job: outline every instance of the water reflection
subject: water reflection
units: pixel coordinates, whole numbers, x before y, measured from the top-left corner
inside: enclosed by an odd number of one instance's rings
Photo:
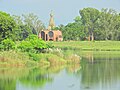
[[[88,52],[82,53],[76,52],[76,53],[81,55],[82,59],[80,64],[63,66],[59,66],[43,67],[36,68],[32,69],[26,68],[0,68],[0,90],[119,90],[120,86],[120,55],[118,52],[110,53],[92,52]]]
[[[16,90],[16,82],[18,78],[28,75],[28,71],[27,73],[28,70],[25,69],[20,68],[22,69],[17,69],[13,68],[9,69],[11,68],[0,68],[0,90]],[[24,69],[25,72],[23,73],[22,73]]]
[[[114,54],[107,52],[109,53],[99,53],[91,52],[93,53],[87,52],[89,53],[83,54],[83,59],[85,64],[83,65],[82,66],[81,72],[82,74],[81,83],[83,84],[80,86],[85,87],[89,89],[91,88],[93,90],[111,90],[115,89],[113,90],[118,90],[120,86],[117,86],[117,84],[120,84],[120,64],[119,66],[120,62],[120,58],[119,53]]]

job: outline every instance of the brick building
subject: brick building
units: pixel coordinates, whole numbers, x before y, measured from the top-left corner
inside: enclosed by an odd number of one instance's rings
[[[62,36],[62,32],[59,30],[52,30],[55,26],[53,15],[53,13],[50,14],[50,19],[48,29],[44,30],[42,30],[39,34],[39,38],[41,38],[46,41],[62,41],[63,40]]]

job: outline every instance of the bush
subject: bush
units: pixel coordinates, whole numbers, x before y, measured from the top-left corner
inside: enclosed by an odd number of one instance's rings
[[[41,39],[37,38],[39,37],[35,35],[30,35],[29,37],[24,40],[26,41],[22,41],[20,45],[17,47],[19,48],[23,51],[30,52],[39,52],[43,49],[49,48],[50,46],[50,45],[46,43],[46,42]]]
[[[28,41],[22,41],[18,47],[19,48],[23,51],[29,52],[29,51],[33,49],[33,48],[32,44]]]
[[[4,47],[4,45],[0,44],[0,49],[1,51]]]
[[[29,56],[32,57],[33,60],[35,61],[39,61],[40,59],[40,55],[38,54],[33,53],[29,53]]]
[[[10,39],[5,39],[1,42],[0,49],[8,50],[12,49],[15,49],[15,43]]]

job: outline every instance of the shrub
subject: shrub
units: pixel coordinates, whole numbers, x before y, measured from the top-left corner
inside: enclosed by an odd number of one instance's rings
[[[1,43],[0,48],[6,50],[15,49],[15,44],[12,40],[7,38],[8,39],[4,39]]]
[[[1,51],[4,47],[4,45],[0,44],[0,49]]]
[[[22,41],[18,47],[19,48],[23,51],[26,51],[27,52],[33,49],[32,44],[28,41]]]
[[[49,45],[44,41],[41,39],[40,39],[35,35],[31,35],[27,38],[26,39],[26,40],[21,42],[21,44],[17,47],[19,48],[23,51],[32,52],[39,52],[43,49],[49,48],[51,46]]]
[[[35,61],[39,61],[40,59],[40,55],[38,54],[33,53],[29,53],[29,56],[32,57],[33,60]]]

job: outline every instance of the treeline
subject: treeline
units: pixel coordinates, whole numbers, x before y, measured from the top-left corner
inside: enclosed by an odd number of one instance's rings
[[[19,41],[23,40],[29,36],[29,35],[34,34],[38,35],[39,31],[45,28],[45,27],[41,20],[38,19],[40,18],[36,15],[35,15],[32,13],[20,16],[14,16],[16,15],[11,16],[10,14],[0,11],[0,41],[4,40],[5,39],[9,38],[15,41]]]
[[[98,10],[94,8],[83,8],[83,9],[79,11],[80,15],[80,16],[75,17],[74,22],[69,23],[66,25],[62,25],[62,24],[57,27],[53,28],[56,29],[62,30],[63,34],[63,39],[66,40],[120,40],[120,14],[115,11],[116,10],[110,9],[104,9]],[[14,41],[21,41],[26,39],[29,35],[33,34],[38,35],[41,30],[46,28],[45,27],[45,26],[41,20],[38,19],[40,18],[36,15],[32,13],[20,16],[16,16],[16,15],[11,16],[10,14],[0,11],[0,42],[5,39],[9,38],[13,40]]]
[[[69,22],[66,26],[62,25],[62,24],[55,28],[55,29],[59,29],[62,30],[63,34],[64,41],[65,40],[93,40],[91,41],[96,40],[120,40],[120,14],[115,11],[116,10],[110,9],[106,9],[108,8],[104,9],[98,10],[94,8],[85,8],[79,11],[80,16],[77,16],[74,20],[74,22],[70,23]]]

